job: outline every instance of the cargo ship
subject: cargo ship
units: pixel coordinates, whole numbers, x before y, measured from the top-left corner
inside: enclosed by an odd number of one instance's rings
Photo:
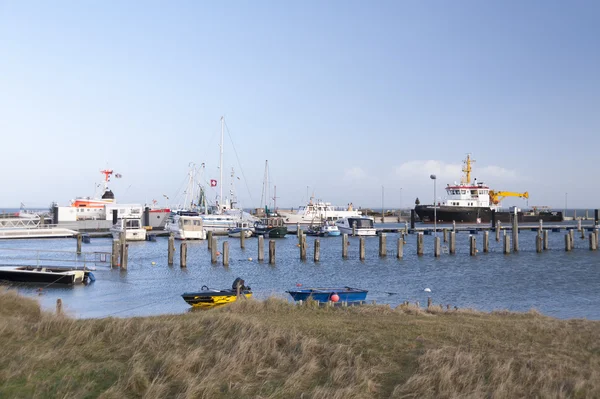
[[[440,223],[490,223],[494,217],[496,221],[510,222],[516,213],[518,222],[537,222],[541,220],[545,222],[563,222],[563,214],[559,211],[554,211],[541,207],[534,207],[530,210],[524,211],[514,207],[511,211],[502,211],[499,206],[503,198],[510,197],[529,198],[528,191],[523,193],[493,190],[483,182],[476,179],[471,182],[472,161],[469,153],[465,160],[463,169],[464,175],[461,179],[461,183],[452,185],[448,184],[445,188],[447,197],[444,203],[440,202],[430,205],[422,205],[416,202],[415,213],[423,223],[433,223],[435,218]]]

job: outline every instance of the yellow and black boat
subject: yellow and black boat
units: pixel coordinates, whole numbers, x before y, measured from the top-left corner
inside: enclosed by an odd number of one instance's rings
[[[231,289],[211,289],[206,286],[202,286],[201,290],[196,292],[189,292],[182,294],[182,298],[190,305],[194,307],[213,307],[229,303],[234,302],[238,299],[238,284],[239,286],[239,297],[249,298],[252,297],[251,287],[243,285],[246,283],[240,278],[236,278]]]

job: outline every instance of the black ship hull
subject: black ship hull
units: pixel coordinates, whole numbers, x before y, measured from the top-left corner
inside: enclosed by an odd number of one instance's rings
[[[471,207],[449,206],[442,205],[436,207],[435,214],[438,223],[490,223],[492,220],[492,209],[488,207]],[[517,212],[517,219],[519,223],[535,223],[541,220],[544,222],[560,222],[564,221],[562,212],[543,211],[545,212]],[[433,205],[416,205],[415,212],[421,221],[425,223],[434,223],[434,209]],[[497,212],[495,214],[495,220],[504,223],[508,223],[512,221],[513,213],[509,212]]]

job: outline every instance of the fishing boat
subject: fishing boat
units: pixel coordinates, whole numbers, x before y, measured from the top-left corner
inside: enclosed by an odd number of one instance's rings
[[[337,288],[307,288],[287,291],[295,301],[303,300],[304,301],[313,299],[318,302],[327,302],[331,301],[336,302],[356,302],[365,301],[368,291],[362,289],[347,287],[341,287]]]
[[[270,238],[284,238],[288,231],[287,227],[285,225],[283,218],[276,216],[269,216],[258,221],[254,225],[254,234],[257,236],[267,236]]]
[[[116,224],[113,225],[110,230],[112,234],[114,239],[120,239],[121,233],[125,233],[125,241],[146,241],[146,230],[142,227],[140,218],[124,218],[122,219],[118,219]]]
[[[251,227],[250,226],[249,222],[246,222],[242,221],[240,222],[236,222],[236,227],[229,229],[228,234],[229,237],[237,238],[241,238],[242,233],[246,239],[252,236],[253,232]]]
[[[376,236],[377,234],[376,230],[374,226],[374,218],[366,216],[361,216],[357,217],[350,217],[337,220],[335,223],[339,230],[343,234],[349,234],[361,236]]]
[[[280,215],[284,218],[285,223],[289,225],[298,225],[296,224],[308,225],[312,224],[316,221],[336,221],[336,220],[348,217],[360,217],[363,212],[353,209],[353,204],[350,204],[346,207],[332,206],[330,202],[314,201],[312,197],[307,204],[299,207],[297,211],[285,210],[279,210]]]
[[[12,282],[27,283],[56,284],[66,285],[81,284],[86,284],[95,280],[94,275],[88,270],[74,269],[70,268],[48,267],[24,266],[16,267],[0,267],[0,280]]]
[[[252,297],[251,287],[245,285],[244,280],[237,278],[235,279],[231,289],[211,289],[205,285],[201,287],[201,290],[196,292],[189,292],[182,294],[182,298],[190,305],[194,307],[212,307],[229,303],[234,302],[238,299],[238,284],[239,286],[239,296],[242,297],[248,298]]]

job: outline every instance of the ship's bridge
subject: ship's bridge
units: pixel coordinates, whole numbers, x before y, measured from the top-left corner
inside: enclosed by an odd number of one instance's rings
[[[475,181],[473,184],[456,184],[452,185],[448,184],[446,188],[447,195],[446,204],[448,206],[473,207],[490,207],[489,187],[482,182]]]

